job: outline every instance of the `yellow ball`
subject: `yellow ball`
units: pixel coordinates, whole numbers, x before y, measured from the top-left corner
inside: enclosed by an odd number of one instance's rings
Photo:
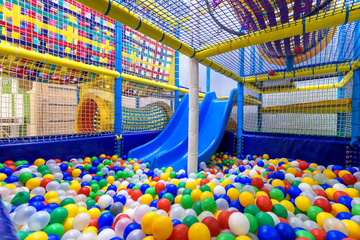
[[[78,210],[78,206],[74,204],[69,204],[63,207],[66,208],[68,211],[68,218],[74,218],[77,214]]]
[[[337,177],[335,173],[328,169],[327,169],[323,171],[323,174],[329,179],[333,179]]]
[[[349,171],[345,170],[341,170],[338,174],[338,175],[341,179],[345,174],[351,174]]]
[[[51,203],[56,203],[60,205],[61,202],[60,201],[58,198],[52,198],[50,199],[46,202]]]
[[[63,224],[64,229],[64,233],[72,229],[73,229],[73,222],[74,218],[73,217],[69,217],[63,222],[62,226]]]
[[[272,185],[274,188],[279,186],[284,188],[285,186],[284,182],[278,179],[274,179],[272,182]]]
[[[239,190],[238,190],[235,188],[230,188],[229,190],[228,188],[227,195],[230,199],[231,201],[238,200],[239,198],[240,193]]]
[[[153,234],[152,229],[153,223],[156,218],[160,216],[157,213],[153,212],[147,212],[143,217],[141,221],[141,227],[142,231],[146,234]]]
[[[34,162],[34,166],[35,164],[38,168],[40,165],[44,165],[45,164],[45,160],[40,158],[38,160],[37,158]]]
[[[249,192],[242,192],[239,197],[240,204],[244,207],[245,207],[249,205],[254,205],[255,203],[255,199],[253,195]]]
[[[172,179],[172,184],[173,184],[177,186],[178,186],[178,185],[181,181],[178,179]]]
[[[295,208],[294,206],[290,201],[286,200],[282,200],[280,203],[280,205],[284,206],[286,210],[291,212],[293,213],[295,212]]]
[[[118,158],[118,156],[114,155],[110,158],[114,161],[116,161]]]
[[[78,207],[78,215],[80,213],[87,212],[87,208],[85,207]]]
[[[255,199],[259,197],[260,196],[264,196],[268,197],[268,196],[265,192],[261,191],[257,191],[259,192],[255,193]]]
[[[360,225],[353,221],[349,220],[342,220],[342,221],[345,225],[348,230],[348,236],[349,238],[360,239]]]
[[[43,176],[43,180],[44,179],[48,178],[54,180],[54,176],[51,174],[47,174]]]
[[[90,216],[92,218],[99,218],[101,214],[101,211],[97,208],[92,208],[87,211],[87,212]]]
[[[221,184],[222,184],[223,188],[224,187],[228,185],[233,183],[228,179],[224,179],[226,180],[223,180]]]
[[[81,189],[81,185],[78,183],[75,183],[71,184],[71,185],[69,189],[72,190],[76,191],[77,192]]]
[[[239,236],[235,239],[238,240],[251,240],[251,238],[245,235],[241,235],[243,236]]]
[[[347,188],[344,190],[342,190],[350,196],[348,197],[354,198],[358,198],[360,197],[359,194],[359,190],[357,190],[354,188]]]
[[[180,204],[181,198],[182,198],[182,194],[180,194],[176,196],[174,200],[174,201],[176,204]]]
[[[45,200],[48,201],[49,199],[56,198],[58,197],[58,193],[55,191],[51,191],[47,192],[44,196]]]
[[[332,210],[331,213],[333,216],[337,216],[338,213],[342,212],[346,212],[350,213],[349,209],[345,206],[342,204],[338,203],[334,203],[332,206]]]
[[[171,235],[173,229],[173,225],[171,220],[169,217],[165,216],[161,216],[157,217],[153,220],[152,229],[153,236],[158,240],[164,240],[168,239]]]
[[[263,154],[262,158],[263,156],[263,159],[269,159],[269,155],[267,154]]]
[[[36,178],[31,178],[33,179],[29,179],[26,183],[26,187],[30,190],[35,189],[33,188],[39,187],[41,182],[40,179]]]
[[[24,239],[26,240],[46,240],[48,239],[48,235],[44,232],[40,231],[36,232],[35,232],[29,235]]]
[[[109,184],[112,184],[115,180],[114,176],[108,176],[106,179]]]
[[[170,173],[165,173],[161,175],[160,178],[161,180],[166,181],[167,181],[170,175],[168,174]]]
[[[74,169],[72,172],[72,176],[75,177],[79,177],[82,172],[80,169]]]
[[[141,168],[139,167],[141,166],[137,165],[135,166],[134,167],[134,172],[135,172]],[[165,170],[165,172],[166,172],[166,171]]]
[[[15,187],[16,189],[16,185],[14,184],[5,184],[4,187],[8,188],[10,190],[14,189]]]
[[[312,178],[308,177],[304,177],[302,180],[302,183],[306,183],[310,185],[310,186],[314,186],[316,183]]]
[[[306,197],[302,196],[298,196],[295,200],[295,204],[298,208],[299,210],[303,211],[307,211],[308,208],[312,206],[311,200]]]
[[[195,202],[199,201],[202,193],[202,191],[198,189],[194,189],[191,193],[191,197],[193,198],[194,202]]]
[[[148,194],[144,194],[141,198],[141,204],[143,204],[150,205],[150,204],[153,200],[153,199],[152,195]]]
[[[3,173],[0,173],[0,181],[4,181],[7,177],[7,175]]]
[[[291,167],[287,168],[286,171],[288,173],[292,173],[290,174],[296,175],[297,171],[295,168]]]
[[[201,201],[207,197],[210,197],[214,199],[214,197],[212,193],[207,191],[206,191],[202,193],[201,192],[200,199]]]
[[[213,192],[213,191],[216,186],[214,183],[210,182],[205,185],[208,185],[210,187],[212,194]]]
[[[329,200],[334,200],[333,196],[334,194],[337,190],[333,188],[327,188],[325,191],[325,192],[327,195]]]
[[[156,239],[152,236],[148,236],[143,239],[144,240],[154,240]]]
[[[331,214],[326,212],[320,212],[316,217],[316,221],[321,228],[323,228],[323,224],[326,219],[330,218],[334,218],[335,217]]]
[[[92,232],[97,236],[98,229],[97,228],[93,226],[88,226],[90,227],[86,227],[82,232],[82,233],[87,232]]]
[[[198,185],[199,186],[202,179],[201,178],[197,178],[195,181],[196,185]]]
[[[271,201],[273,205],[277,204],[281,204],[280,203],[279,201],[275,199],[271,199]]]
[[[196,189],[196,185],[195,182],[191,181],[188,181],[185,186],[185,188],[188,188],[193,190]]]
[[[205,224],[198,222],[196,223],[194,223],[190,228],[188,234],[189,240],[210,240],[211,238],[210,230],[208,228]]]

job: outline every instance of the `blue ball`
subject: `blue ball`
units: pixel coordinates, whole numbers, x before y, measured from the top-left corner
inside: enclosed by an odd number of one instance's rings
[[[60,240],[60,237],[58,235],[54,234],[49,234],[48,236],[48,240]]]
[[[44,197],[40,195],[37,195],[33,197],[29,200],[29,204],[30,203],[37,201],[45,201],[45,198]]]
[[[270,240],[268,239],[275,240],[281,240],[280,236],[277,230],[271,226],[267,225],[264,225],[260,227],[258,231],[258,236],[259,240]]]
[[[300,188],[295,186],[291,186],[288,190],[288,193],[291,198],[295,198],[299,196],[301,193],[302,192]],[[286,196],[285,194],[284,196]]]
[[[114,237],[109,240],[124,240],[122,238],[118,237]]]
[[[94,167],[90,167],[89,172],[91,174],[96,174],[97,172],[97,168],[93,166]]]
[[[341,212],[337,214],[336,218],[340,219],[341,220],[346,219],[350,220],[351,219],[353,215],[351,213],[345,212]]]
[[[9,176],[4,180],[5,182],[11,184],[9,183],[13,183],[18,182],[18,177],[13,175]]]
[[[281,190],[284,195],[285,198],[287,196],[287,192],[285,188],[278,186],[274,188]]]
[[[70,176],[70,173],[68,172],[63,172],[62,175],[63,173],[63,178],[68,177]],[[35,176],[36,178],[36,175]],[[65,179],[63,179],[63,180],[64,180]]]
[[[31,206],[35,207],[37,211],[41,211],[45,206],[43,202],[39,201],[31,201],[33,202],[29,203],[29,206]]]
[[[264,167],[264,162],[262,161],[258,161],[257,164],[259,167]]]
[[[47,205],[45,206],[53,209],[60,207],[60,205],[56,203],[50,203]]]
[[[229,189],[234,188],[235,188],[235,186],[231,184],[229,184],[225,186],[225,191],[227,192]]]
[[[13,205],[11,209],[10,213],[14,212],[18,206],[19,205]],[[29,205],[30,205],[30,204],[29,203]]]
[[[241,177],[237,177],[235,178],[235,182],[236,182],[240,183],[241,181]]]
[[[174,228],[177,224],[178,225],[183,223],[181,221],[177,219],[173,219],[172,222]]]
[[[244,208],[240,203],[238,200],[234,200],[230,202],[229,207],[231,207],[235,208],[241,212],[243,213],[244,212]]]
[[[65,181],[73,181],[73,178],[69,176],[65,177],[62,179]]]
[[[114,195],[113,200],[114,198],[114,202],[120,202],[124,205],[125,205],[127,200],[125,196],[123,195]]]
[[[172,194],[174,197],[178,195],[177,194],[178,189],[175,184],[169,184],[167,185],[166,186],[166,191]]]
[[[274,174],[274,178],[277,179],[284,180],[285,178],[285,174],[283,172],[279,171],[275,171]]]
[[[49,213],[50,214],[54,209],[48,207],[44,207],[41,211],[45,211]]]
[[[150,204],[150,207],[154,207],[157,208],[157,205],[159,200],[158,199],[154,199]]]
[[[131,224],[127,225],[124,231],[123,235],[125,240],[126,240],[127,236],[134,230],[139,229],[141,229],[141,225],[137,223],[129,223]]]
[[[63,163],[61,165],[60,163],[60,167],[59,165],[61,171],[63,171],[63,172],[67,170],[69,166],[67,164]]]
[[[163,191],[160,191],[158,195],[159,199],[161,199],[166,192],[167,194],[167,191],[165,190],[161,190]]]
[[[345,170],[349,171],[352,175],[353,174],[356,172],[356,169],[352,167],[347,167]]]
[[[125,160],[127,160],[128,156],[127,158],[127,155],[122,155],[122,159]]]
[[[331,230],[327,232],[326,236],[326,240],[341,240],[339,239],[347,238],[347,236],[343,233],[339,231],[335,230]]]
[[[81,184],[81,188],[86,186],[90,186],[90,183],[88,182],[82,182]]]
[[[228,203],[229,205],[231,201],[229,196],[226,195],[228,194],[222,194],[218,196],[218,198],[222,198],[226,200]]]
[[[114,220],[114,216],[110,212],[106,212],[106,213],[101,214],[98,220],[98,224],[99,228],[106,226],[110,226],[112,225]]]
[[[339,171],[343,170],[343,167],[339,165],[336,165],[332,167],[332,171],[341,170]]]
[[[296,235],[294,230],[289,224],[283,223],[281,222],[276,225],[276,229],[278,232],[280,236],[281,240],[294,240],[296,239]]]
[[[95,168],[96,167],[100,164],[100,161],[96,160],[92,162],[92,164]]]
[[[243,166],[239,166],[239,171],[241,172],[243,172],[247,169]]]
[[[0,173],[3,173],[7,175],[7,176],[11,176],[13,174],[13,170],[10,168],[4,168],[0,170]]]
[[[332,186],[328,184],[324,184],[320,186],[323,187],[324,191],[328,188],[332,188]]]
[[[110,185],[107,189],[107,191],[113,190],[113,191],[117,192],[117,186],[115,185]]]
[[[352,209],[351,203],[353,199],[351,197],[347,196],[342,196],[338,198],[338,203],[342,204],[348,208],[350,212]]]
[[[145,183],[141,185],[140,189],[143,195],[144,193],[145,195],[145,192],[150,186],[151,185]]]
[[[134,183],[130,183],[127,185],[127,189],[131,189],[136,185]]]
[[[81,169],[79,170],[84,171],[84,167],[82,166],[77,166],[76,169]]]

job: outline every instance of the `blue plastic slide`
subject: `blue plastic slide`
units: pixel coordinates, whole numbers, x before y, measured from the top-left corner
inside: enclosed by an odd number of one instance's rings
[[[16,230],[11,221],[3,203],[0,194],[0,236],[1,234],[0,239],[5,240],[17,240],[19,239],[16,233]]]
[[[151,162],[151,168],[158,168],[170,166],[174,168],[174,170],[187,169],[188,134],[188,118],[189,102],[188,95],[185,95],[165,129],[155,138],[149,142],[130,151],[128,155],[133,158],[135,157],[139,159]],[[199,162],[207,161],[216,150],[220,143],[225,131],[233,106],[236,102],[237,94],[236,89],[232,90],[228,100],[218,100],[214,92],[206,94],[205,98],[201,103],[199,109],[199,151]]]

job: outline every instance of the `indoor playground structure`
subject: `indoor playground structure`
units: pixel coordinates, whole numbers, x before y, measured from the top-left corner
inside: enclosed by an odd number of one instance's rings
[[[23,240],[319,240],[360,240],[360,1],[354,0],[78,0],[0,0],[0,239]]]

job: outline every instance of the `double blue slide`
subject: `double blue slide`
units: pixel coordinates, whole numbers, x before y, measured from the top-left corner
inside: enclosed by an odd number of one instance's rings
[[[165,129],[155,138],[149,142],[130,151],[128,155],[129,157],[151,162],[151,168],[158,168],[170,166],[175,170],[187,169],[188,145],[188,132],[189,110],[189,97],[187,93],[183,98],[177,109]],[[208,161],[219,145],[225,132],[226,127],[233,107],[237,99],[237,92],[234,88],[230,94],[229,99],[225,100],[218,100],[214,92],[208,93],[200,104],[199,109],[199,126],[198,163]]]

